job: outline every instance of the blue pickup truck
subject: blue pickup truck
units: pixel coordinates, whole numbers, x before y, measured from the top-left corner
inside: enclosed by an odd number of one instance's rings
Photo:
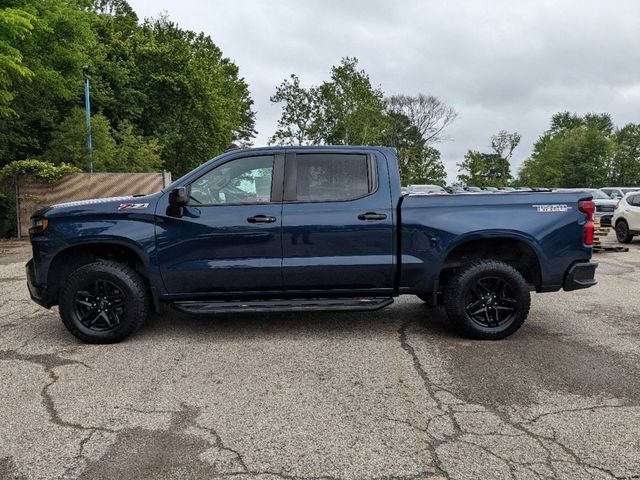
[[[594,205],[589,193],[526,193],[438,195],[402,194],[394,149],[379,147],[322,147],[236,149],[206,162],[157,194],[64,203],[35,212],[30,233],[34,256],[26,265],[29,291],[34,301],[47,308],[58,304],[63,323],[72,334],[85,342],[102,343],[121,341],[141,326],[150,311],[165,303],[182,312],[210,315],[219,313],[297,310],[375,310],[391,304],[396,296],[408,293],[434,305],[442,304],[452,322],[466,335],[478,339],[501,339],[517,331],[529,313],[531,291],[546,292],[584,288],[594,285],[595,263],[591,261]]]

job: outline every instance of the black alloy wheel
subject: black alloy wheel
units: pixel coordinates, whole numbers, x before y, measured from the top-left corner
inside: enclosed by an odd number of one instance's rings
[[[94,331],[103,332],[116,328],[120,323],[122,318],[126,315],[123,292],[117,285],[107,280],[99,279],[94,281],[89,282],[76,292],[73,310],[76,320],[87,328]]]
[[[69,275],[58,296],[60,316],[65,326],[74,336],[87,343],[112,343],[120,341],[132,334],[144,323],[150,308],[150,294],[147,284],[141,274],[127,264],[111,261],[101,260],[81,266]]]
[[[616,225],[615,229],[618,242],[623,243],[630,243],[633,237],[634,236],[630,234],[628,225],[626,221],[620,220]]]
[[[477,324],[487,328],[498,327],[512,320],[517,315],[519,307],[518,302],[514,297],[508,282],[501,278],[497,277],[484,277],[477,280],[471,287],[467,293],[465,301],[465,310],[470,319]]]
[[[449,318],[461,331],[465,335],[471,338],[485,340],[495,340],[507,337],[519,329],[528,315],[530,306],[530,286],[521,273],[512,266],[499,260],[485,259],[472,262],[458,268],[445,286],[443,303]]]

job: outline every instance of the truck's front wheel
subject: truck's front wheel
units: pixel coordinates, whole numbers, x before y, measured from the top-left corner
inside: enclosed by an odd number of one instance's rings
[[[446,288],[444,302],[448,316],[462,331],[466,335],[472,338],[493,340],[507,337],[520,328],[528,314],[530,306],[530,297],[529,288],[523,276],[514,268],[506,263],[494,260],[482,260],[471,264],[458,270]]]
[[[138,329],[145,322],[149,309],[149,296],[145,283],[140,274],[128,266],[117,262],[104,261],[85,265],[72,272],[61,291],[59,299],[60,314],[65,327],[76,337],[87,343],[113,343],[122,340]]]

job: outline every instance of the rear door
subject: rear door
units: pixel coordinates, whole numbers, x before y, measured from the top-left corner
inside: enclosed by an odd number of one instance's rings
[[[283,246],[283,287],[292,290],[313,290],[324,291],[347,290],[378,290],[391,293],[393,286],[394,243],[393,238],[393,212],[386,168],[386,159],[380,154],[352,151],[287,151],[285,165],[285,184],[282,216]]]

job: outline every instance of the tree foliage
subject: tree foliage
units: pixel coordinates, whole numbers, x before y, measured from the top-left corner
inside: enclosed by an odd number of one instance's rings
[[[109,168],[125,168],[129,171],[165,167],[178,176],[221,152],[233,141],[247,145],[255,133],[252,103],[247,86],[235,64],[225,57],[209,36],[180,28],[165,16],[140,23],[126,0],[50,0],[43,2],[28,0],[7,0],[9,7],[0,10],[0,111],[0,166],[17,159],[39,158],[59,161],[64,150],[74,154],[69,160],[85,168],[88,164],[87,153],[77,139],[82,128],[75,110],[83,105],[83,86],[82,65],[89,65],[91,72],[91,95],[96,164]],[[22,80],[15,75],[20,72],[24,74]],[[149,162],[143,159],[149,153]]]
[[[74,173],[79,173],[81,170],[69,164],[63,163],[59,165],[54,165],[48,162],[32,159],[14,161],[6,165],[0,169],[0,179],[8,178],[12,178],[18,175],[29,175],[43,183],[53,183],[57,181],[67,174]]]
[[[92,119],[93,161],[94,172],[144,172],[161,170],[163,163],[159,154],[159,145],[157,139],[147,139],[135,133],[132,124],[125,120],[120,123],[118,129],[113,129],[105,115],[98,113]],[[66,162],[78,168],[86,169],[88,161],[86,146],[86,138],[87,134],[84,113],[80,108],[75,108],[68,117],[55,127],[47,151],[43,154],[42,158],[54,164],[60,164]]]
[[[434,96],[421,93],[417,95],[393,95],[386,99],[387,108],[391,111],[406,116],[412,126],[416,128],[426,145],[432,145],[446,139],[446,134],[445,129],[453,123],[457,118],[458,114],[454,108],[447,105],[438,98]]]
[[[342,144],[385,145],[397,147],[402,183],[430,183],[445,184],[446,173],[438,151],[432,145],[444,138],[444,129],[455,120],[457,113],[435,97],[421,94],[415,96],[399,95],[385,99],[382,90],[373,86],[367,72],[358,68],[358,59],[345,57],[339,65],[331,67],[330,79],[317,86],[303,87],[298,76],[293,74],[278,86],[270,101],[282,104],[282,111],[275,134],[270,138],[270,143],[285,145]]]
[[[617,132],[609,114],[588,114],[581,116],[567,112],[560,112],[552,116],[550,127],[534,144],[532,156],[524,162],[519,174],[519,183],[534,185],[541,185],[551,187],[598,187],[640,180],[634,175],[635,167],[640,161],[637,151],[633,146],[640,138],[635,138],[633,124]],[[618,141],[629,143],[621,147]]]
[[[490,138],[490,145],[492,152],[487,153],[473,150],[469,150],[465,156],[464,161],[458,164],[459,169],[458,182],[465,185],[502,187],[509,185],[512,179],[512,175],[510,169],[510,160],[516,147],[520,144],[521,136],[518,132],[510,132],[502,130]]]
[[[360,144],[365,145],[380,144],[388,121],[385,111],[382,90],[373,87],[368,75],[364,70],[358,70],[358,59],[345,57],[340,64],[331,68],[330,79],[318,86],[302,87],[299,78],[294,74],[276,87],[276,92],[271,98],[271,102],[283,104],[281,117],[278,123],[278,128],[269,143],[287,145],[334,144]]]
[[[23,63],[23,56],[17,45],[32,31],[34,18],[30,13],[18,8],[0,8],[0,116],[6,117],[16,112],[9,106],[14,97],[12,85],[16,79],[22,79],[30,77],[32,73]]]

